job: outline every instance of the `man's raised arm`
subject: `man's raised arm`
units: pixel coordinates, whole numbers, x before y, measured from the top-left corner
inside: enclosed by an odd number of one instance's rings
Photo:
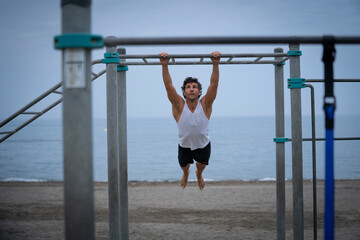
[[[168,66],[169,58],[166,56],[169,55],[165,52],[163,52],[159,54],[160,56],[160,61],[162,65],[162,72],[163,80],[167,93],[169,101],[173,104],[178,104],[179,100],[179,96],[176,91],[175,87],[173,85],[171,77],[169,71]]]
[[[220,52],[214,52],[212,53],[213,57],[211,59],[213,64],[213,68],[210,80],[210,84],[207,91],[206,95],[204,97],[205,104],[206,106],[211,108],[212,104],[216,98],[219,80],[219,70]]]

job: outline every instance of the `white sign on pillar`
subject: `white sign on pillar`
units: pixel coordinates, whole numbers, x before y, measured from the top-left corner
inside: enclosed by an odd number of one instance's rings
[[[85,66],[86,60],[85,53],[85,49],[81,48],[68,48],[64,50],[64,79],[65,87],[68,88],[85,88],[86,86],[86,71]]]

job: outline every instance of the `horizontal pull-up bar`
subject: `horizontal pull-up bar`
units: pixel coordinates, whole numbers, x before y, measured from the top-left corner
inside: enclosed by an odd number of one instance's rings
[[[262,58],[267,57],[288,57],[287,53],[247,53],[243,54],[221,54],[221,59],[228,58],[228,59],[224,61],[220,61],[219,64],[279,64],[282,62],[287,60],[289,58],[285,58],[279,61],[271,60],[261,60]],[[171,59],[168,65],[208,65],[213,63],[210,61],[204,61],[204,58],[211,58],[213,54],[171,54],[166,57]],[[161,65],[160,61],[152,62],[147,61],[147,59],[157,59],[161,56],[157,55],[119,55],[119,59],[142,59],[142,62],[132,62],[120,63],[120,65]],[[232,60],[235,58],[250,58],[252,57],[256,57],[256,59],[251,61],[246,61]],[[199,58],[199,61],[177,61],[174,59],[190,59],[192,58]]]
[[[360,82],[360,79],[335,79],[332,81],[337,82]],[[306,82],[321,83],[325,81],[324,79],[306,79]]]
[[[118,45],[122,46],[127,45],[177,45],[200,44],[287,44],[291,43],[298,44],[322,44],[328,39],[327,36],[309,36],[305,37],[295,36],[280,37],[270,36],[262,36],[258,37],[172,37],[150,38],[122,38],[108,37],[103,39],[105,46],[114,46]],[[341,44],[360,44],[360,36],[335,36],[331,39],[333,39],[334,43]]]
[[[351,140],[349,141],[356,140],[360,140],[360,137],[341,137],[337,138],[334,138],[334,140],[339,141],[344,141]],[[310,138],[303,138],[302,141],[311,141],[314,139]],[[317,138],[314,140],[319,141],[325,141],[325,138]],[[289,141],[292,141],[291,137],[290,139],[289,137]]]
[[[220,57],[223,58],[240,58],[259,57],[288,57],[287,53],[245,53],[241,54],[238,53],[234,54],[221,54]],[[213,57],[212,54],[168,54],[167,58],[209,58]],[[119,54],[119,58],[124,59],[140,59],[144,58],[157,59],[161,57],[157,54],[141,55],[123,55]]]
[[[280,61],[229,61],[231,62],[224,61],[220,61],[219,64],[279,64],[282,62]],[[167,64],[170,65],[210,65],[213,63],[210,61],[197,61],[199,62],[193,61],[171,61]],[[135,65],[161,65],[161,63],[159,62],[126,62],[124,63],[119,63],[120,66]]]
[[[273,64],[277,65],[282,64],[289,59],[289,53],[247,53],[235,54],[221,54],[221,60],[218,64]],[[114,53],[105,53],[105,59],[101,59],[93,61],[93,64],[104,63],[117,63],[121,66],[132,65],[161,65],[159,58],[161,58],[159,54],[139,55],[125,55]],[[171,59],[168,64],[171,65],[208,65],[212,64],[211,58],[213,57],[212,54],[170,54],[166,57]],[[239,58],[255,58],[248,60],[239,60]],[[263,58],[271,58],[271,60],[263,60]],[[131,60],[125,62],[119,60]],[[178,59],[183,59],[183,61],[178,61]],[[272,58],[279,58],[276,60]],[[209,59],[205,61],[204,59]],[[148,60],[152,59],[152,61]]]

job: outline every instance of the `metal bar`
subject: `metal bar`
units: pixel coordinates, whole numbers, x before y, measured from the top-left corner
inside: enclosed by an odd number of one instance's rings
[[[306,87],[310,88],[311,92],[311,117],[312,121],[311,126],[312,124],[312,150],[313,170],[313,226],[314,240],[318,239],[317,238],[317,181],[316,168],[317,170],[316,163],[316,136],[315,125],[316,127],[315,120],[315,103],[314,88],[313,86],[309,84],[305,84],[305,88]]]
[[[289,58],[290,57],[286,57],[282,59],[281,62],[282,63],[288,60]]]
[[[287,53],[234,53],[236,54],[228,53],[224,53],[220,55],[223,58],[241,58],[262,57],[288,57]],[[151,59],[159,59],[160,56],[158,54],[154,54],[140,55],[136,54],[136,55],[132,54],[124,55],[126,54],[122,54],[118,56],[121,59],[144,59],[142,58]],[[168,58],[210,58],[213,56],[210,54],[170,54],[169,53]]]
[[[9,134],[15,132],[13,131],[8,131],[4,132],[0,132],[0,134]]]
[[[346,138],[334,138],[334,140],[342,141],[347,140],[360,140],[360,137],[348,137]],[[325,139],[321,139],[319,140],[324,140],[325,142]]]
[[[339,141],[345,141],[350,140],[348,141],[356,140],[360,140],[360,137],[342,137],[338,138],[334,138],[334,140]],[[302,141],[312,141],[312,138],[303,138]],[[317,138],[314,140],[319,141],[325,141],[325,138]],[[289,141],[292,141],[291,137],[290,139],[289,137]]]
[[[83,48],[75,49],[63,49],[63,73],[66,69],[67,59],[71,59],[72,56],[78,56],[82,65],[78,72],[63,77],[64,86],[63,89],[63,143],[64,175],[64,194],[65,226],[65,234],[67,240],[91,240],[95,239],[94,195],[93,182],[92,118],[91,71],[91,50]],[[82,32],[83,33],[90,33],[91,29],[91,0],[88,6],[80,6],[76,4],[80,1],[73,0],[62,1],[62,34]],[[80,84],[74,86],[74,82]]]
[[[106,64],[106,69],[107,101],[107,135],[108,157],[108,185],[109,219],[109,240],[116,240],[120,239],[120,231],[119,227],[120,223],[120,202],[119,195],[120,197],[119,188],[119,149],[118,128],[117,124],[118,120],[117,109],[118,104],[117,89],[117,82],[116,78],[117,70],[117,64]],[[116,52],[116,47],[114,46],[106,46],[106,52]]]
[[[120,202],[120,240],[129,240],[129,231],[128,208],[128,177],[127,154],[127,123],[126,88],[126,71],[117,71],[117,89],[118,105],[117,109],[118,115],[118,128],[119,150],[119,172],[120,170],[119,181],[120,193],[119,198]],[[120,54],[125,54],[127,49],[120,48],[116,50]],[[125,59],[119,60],[125,62]]]
[[[222,58],[229,58],[225,61],[221,61],[220,64],[277,64],[288,60],[287,53],[245,53],[243,54],[222,54]],[[213,56],[210,54],[172,54],[167,56],[173,60],[168,63],[171,65],[185,65],[202,64],[206,64],[210,65],[213,63],[210,61],[204,61],[204,58],[210,58]],[[123,54],[118,57],[121,59],[140,59],[143,61],[129,61],[125,64],[126,63],[120,63],[121,66],[128,65],[161,65],[160,61],[154,61],[150,62],[145,59],[159,59],[159,55],[155,54],[147,55],[125,55]],[[258,58],[254,61],[231,61],[235,58],[254,58],[254,57]],[[187,59],[196,58],[200,58],[200,61],[175,61],[176,58]],[[266,60],[260,61],[260,59],[267,57],[284,57],[277,60],[278,61],[270,60],[272,61]],[[101,63],[101,59],[93,61],[93,64],[97,63]]]
[[[230,64],[278,64],[282,62],[283,61],[264,60],[262,61],[255,62],[253,61],[230,61],[232,62],[224,61],[220,61],[219,64],[225,64],[223,65]],[[198,61],[175,61],[177,62],[171,61],[170,60],[169,65],[210,65],[213,63],[210,61],[202,61],[204,62]],[[154,62],[143,63],[145,62],[135,62],[119,63],[120,66],[131,65],[150,65],[148,66],[155,65],[162,65],[160,64],[162,63],[153,61]]]
[[[101,71],[97,74],[97,76],[93,78],[92,77],[92,81],[93,81],[104,74],[105,72],[106,74],[106,69],[105,69]]]
[[[27,125],[57,105],[62,102],[63,99],[61,98],[55,102],[48,107],[43,110],[39,116],[28,121],[27,121],[25,125],[20,125],[23,126],[16,131],[5,132],[2,134],[10,134],[0,139],[0,143],[2,142],[14,134]],[[30,104],[26,105],[30,107],[27,108],[29,108],[49,95],[48,92],[56,87],[56,89],[62,86],[62,82],[60,82],[54,87],[48,90],[48,91],[41,95],[41,96],[45,96],[44,97],[36,102],[34,101],[36,100],[36,99],[31,102],[35,102],[34,104],[30,106]],[[106,69],[98,73],[92,80],[93,81],[102,75],[106,72]],[[3,126],[21,114],[19,110],[17,115],[11,119],[9,118],[6,120],[10,119],[9,121],[4,124],[3,125]],[[53,93],[62,94],[63,94],[63,92],[55,91],[54,89]],[[15,114],[11,115],[14,116]],[[37,100],[39,98],[38,96]],[[24,106],[23,110],[25,108]]]
[[[258,57],[258,58],[254,60],[254,62],[258,62],[264,57]]]
[[[291,121],[292,143],[292,167],[293,189],[293,240],[302,240],[304,239],[303,196],[303,167],[302,163],[303,159],[302,154],[302,124],[301,101],[301,88],[290,88],[291,94]],[[300,78],[300,60],[299,56],[290,56],[290,78]],[[299,44],[290,44],[289,47],[290,50],[299,50]]]
[[[54,91],[61,87],[62,85],[62,83],[60,82],[38,97],[22,108],[6,119],[0,123],[0,128],[2,127],[15,118],[28,109],[37,103],[50,94]]]
[[[96,59],[98,60],[93,60],[91,64],[91,65],[100,64],[102,63],[102,59]]]
[[[24,112],[20,114],[31,115],[35,115],[42,114],[42,112]]]
[[[118,45],[122,46],[131,45],[183,45],[192,44],[190,45],[199,44],[287,44],[291,43],[302,44],[321,44],[325,41],[323,36],[285,36],[281,37],[271,36],[245,37],[240,37],[234,36],[232,37],[178,37],[176,38],[172,37],[150,38],[116,38],[112,39],[104,38],[104,45]],[[356,44],[360,43],[360,36],[335,36],[334,39],[335,43],[344,44]]]
[[[360,82],[360,79],[334,79],[334,82]],[[306,82],[311,82],[315,83],[319,82],[323,83],[324,81],[324,79],[306,79]]]
[[[4,141],[11,136],[29,124],[44,114],[51,109],[57,105],[62,102],[62,98],[56,101],[52,104],[46,108],[41,112],[41,114],[36,115],[32,118],[27,121],[18,127],[14,130],[9,132],[9,134],[0,139],[0,143]]]
[[[277,142],[276,145],[276,198],[277,220],[277,240],[285,240],[286,227],[285,212],[285,143],[281,143]],[[275,109],[276,137],[284,137],[285,133],[284,108],[284,74],[283,65],[275,65]],[[277,48],[273,51],[279,54],[283,52],[283,48]],[[277,60],[282,57],[275,57],[275,60]]]

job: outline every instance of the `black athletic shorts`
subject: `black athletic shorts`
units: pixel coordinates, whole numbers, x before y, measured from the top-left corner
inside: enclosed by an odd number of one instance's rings
[[[178,157],[179,163],[181,167],[185,167],[188,164],[193,164],[194,162],[193,160],[203,164],[208,165],[211,153],[211,146],[210,141],[209,143],[206,147],[199,149],[192,150],[189,148],[184,148],[179,145],[178,148]]]

